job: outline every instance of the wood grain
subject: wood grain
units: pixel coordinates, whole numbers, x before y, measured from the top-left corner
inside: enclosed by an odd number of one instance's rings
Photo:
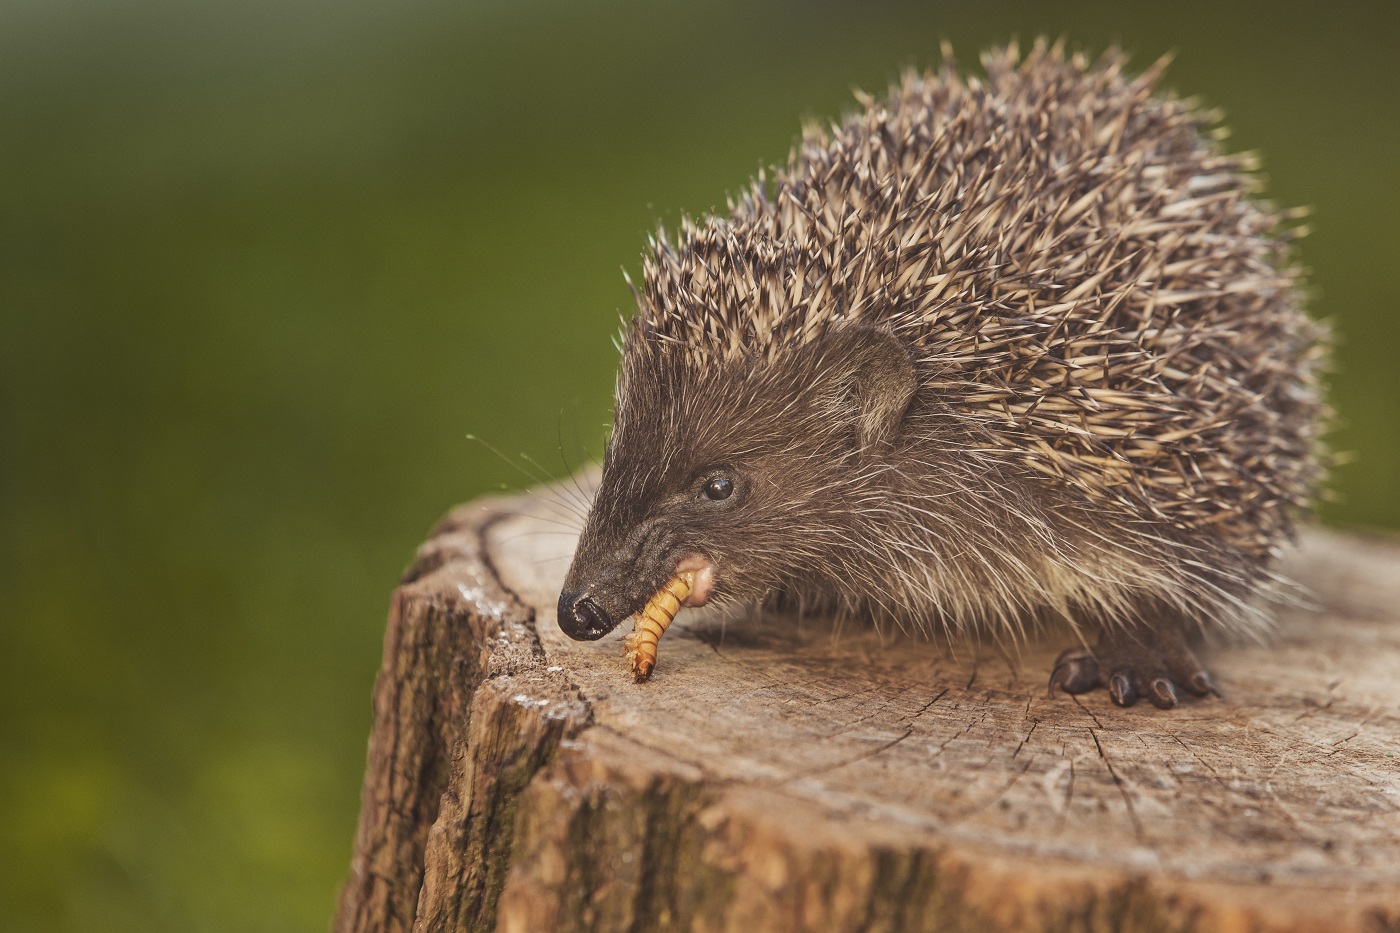
[[[1220,646],[1210,660],[1226,696],[1162,711],[1114,708],[1103,693],[1047,698],[1044,683],[1064,636],[1007,649],[989,643],[948,646],[816,618],[732,616],[685,609],[667,633],[650,683],[633,684],[617,633],[601,642],[575,643],[558,631],[553,609],[574,542],[547,495],[484,501],[455,510],[434,532],[392,602],[351,877],[342,892],[336,930],[686,930],[709,931],[970,930],[1400,930],[1400,543],[1309,529],[1284,570],[1307,587],[1313,604],[1280,611],[1276,644]]]

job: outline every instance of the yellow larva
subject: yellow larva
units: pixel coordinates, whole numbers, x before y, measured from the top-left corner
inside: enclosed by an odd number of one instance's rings
[[[656,663],[659,640],[685,600],[691,594],[694,583],[694,572],[686,571],[675,575],[652,597],[637,616],[633,632],[624,639],[626,654],[637,683],[646,682]]]

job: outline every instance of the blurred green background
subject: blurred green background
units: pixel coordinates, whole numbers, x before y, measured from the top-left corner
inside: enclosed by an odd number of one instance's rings
[[[471,431],[558,474],[599,446],[611,389],[616,313],[631,306],[618,266],[634,269],[649,229],[722,203],[761,164],[781,160],[803,117],[835,115],[850,105],[850,87],[881,89],[903,64],[929,64],[943,36],[970,62],[979,48],[1013,35],[1064,34],[1093,50],[1120,39],[1141,67],[1169,48],[1180,51],[1167,83],[1226,109],[1235,147],[1262,149],[1277,200],[1315,206],[1314,234],[1302,244],[1321,313],[1340,328],[1337,445],[1358,457],[1337,474],[1333,523],[1400,527],[1400,368],[1390,358],[1400,343],[1396,63],[1400,5],[1183,2],[1129,8],[1119,3],[656,3],[85,0],[0,3],[0,905],[5,931],[312,931],[326,928],[349,855],[387,596],[427,527],[450,505],[522,476],[465,437]]]

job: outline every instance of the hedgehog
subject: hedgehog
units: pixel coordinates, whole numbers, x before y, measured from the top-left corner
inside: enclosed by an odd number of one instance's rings
[[[1144,697],[1163,710],[1218,691],[1201,660],[1207,633],[1264,637],[1286,582],[1271,567],[1322,478],[1326,331],[1302,310],[1302,276],[1293,251],[1300,215],[1262,201],[1256,157],[1224,151],[1218,114],[1158,88],[1166,59],[1134,76],[1118,48],[1093,59],[1038,40],[1023,58],[1013,44],[984,54],[982,77],[961,73],[946,46],[938,69],[904,72],[883,99],[857,93],[859,110],[829,126],[806,126],[783,167],[762,172],[721,212],[651,235],[635,314],[623,326],[613,425],[596,490],[558,604],[558,626],[574,640],[596,640],[639,611],[671,580],[684,573],[683,605],[730,604],[822,611],[954,638],[977,632],[1013,639],[1058,624],[1071,646],[1053,663],[1048,690],[1076,694],[1102,687],[1122,707]]]

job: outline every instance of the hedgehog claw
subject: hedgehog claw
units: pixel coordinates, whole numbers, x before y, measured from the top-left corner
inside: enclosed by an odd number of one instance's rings
[[[1178,697],[1174,686],[1170,679],[1165,676],[1158,676],[1149,683],[1148,697],[1155,706],[1160,709],[1171,709],[1178,705]]]
[[[1138,692],[1136,684],[1136,672],[1128,668],[1115,671],[1108,682],[1108,689],[1110,697],[1115,704],[1124,707],[1129,707],[1135,704],[1138,698]]]
[[[1057,688],[1063,689],[1066,693],[1077,694],[1086,692],[1102,685],[1102,675],[1098,661],[1087,651],[1080,649],[1070,649],[1065,651],[1058,657],[1049,683],[1048,696],[1052,696]]]
[[[1202,670],[1197,672],[1187,680],[1187,687],[1198,696],[1212,695],[1216,697],[1222,697],[1221,693],[1213,682],[1208,673]]]

